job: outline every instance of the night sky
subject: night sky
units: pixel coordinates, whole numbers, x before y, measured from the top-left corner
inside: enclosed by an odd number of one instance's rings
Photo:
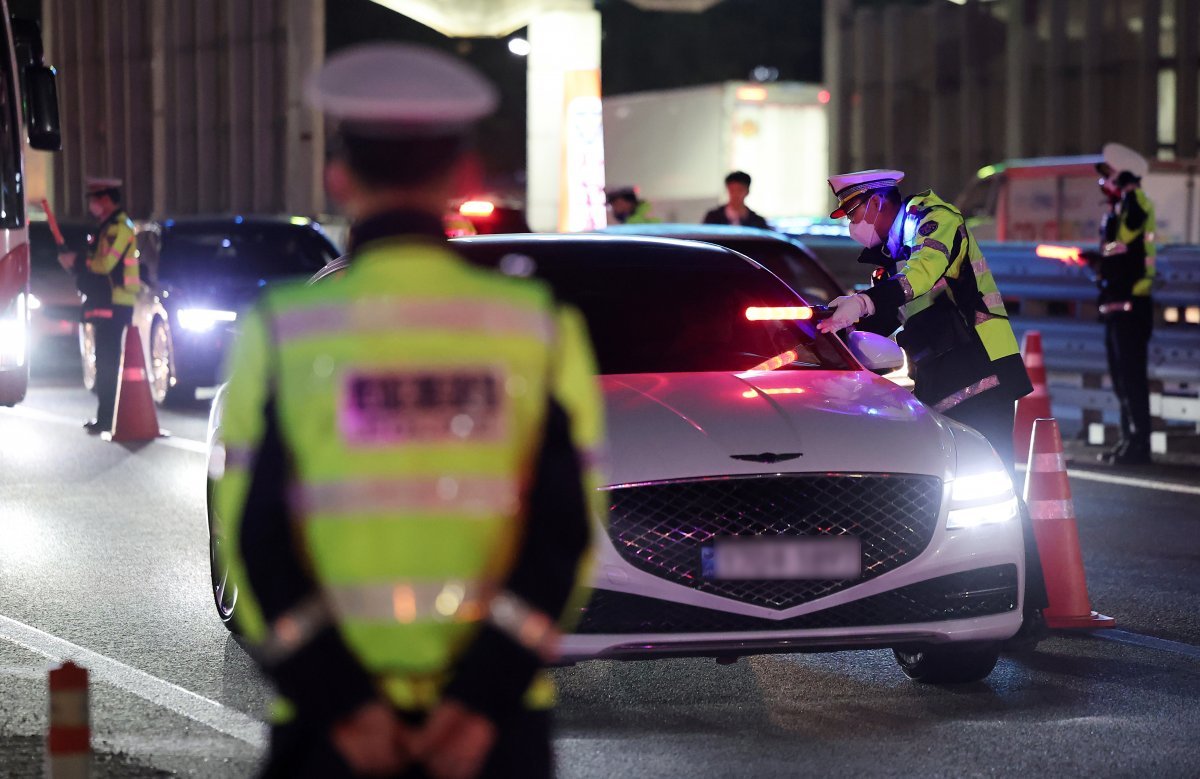
[[[606,95],[751,78],[751,71],[759,65],[777,69],[780,80],[819,81],[821,76],[821,0],[725,0],[703,14],[645,13],[624,0],[597,0],[604,31],[602,51],[603,90]],[[502,92],[501,110],[481,127],[479,146],[493,186],[521,188],[520,172],[525,168],[525,60],[509,53],[506,39],[451,39],[369,0],[338,0],[326,3],[327,48],[330,52],[354,43],[378,40],[398,40],[419,42],[458,52],[490,77]]]

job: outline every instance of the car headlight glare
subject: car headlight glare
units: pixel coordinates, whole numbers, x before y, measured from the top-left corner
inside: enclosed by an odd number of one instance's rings
[[[8,369],[21,367],[25,364],[27,332],[26,327],[27,316],[25,294],[21,293],[16,296],[15,304],[8,312],[0,311],[0,368]]]
[[[1018,516],[1018,505],[1011,479],[1006,471],[999,470],[985,473],[967,475],[955,479],[951,485],[951,496],[947,522],[947,529],[964,529],[1011,521]]]
[[[185,329],[193,331],[208,331],[218,324],[236,321],[237,315],[234,311],[211,309],[180,309],[177,315],[180,326]]]

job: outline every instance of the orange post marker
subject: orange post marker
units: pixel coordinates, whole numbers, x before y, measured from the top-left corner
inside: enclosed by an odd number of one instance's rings
[[[1091,610],[1079,541],[1077,524],[1066,471],[1060,433],[1056,420],[1043,418],[1034,421],[1024,496],[1031,518],[1044,572],[1049,604],[1043,613],[1047,626],[1054,629],[1091,629],[1115,627],[1115,620]]]
[[[49,672],[49,730],[47,738],[46,766],[47,776],[53,779],[85,779],[89,776],[91,759],[88,690],[88,671],[70,661],[65,661],[62,666]]]
[[[152,440],[166,434],[158,428],[155,406],[148,379],[145,359],[137,326],[129,326],[125,333],[125,344],[119,374],[116,406],[112,431],[101,434],[104,440],[119,442]]]
[[[1035,419],[1048,419],[1052,417],[1051,400],[1048,390],[1041,336],[1039,331],[1028,331],[1022,339],[1021,354],[1033,388],[1033,392],[1017,400],[1013,437],[1015,461],[1019,464],[1025,463],[1029,450],[1033,425]]]

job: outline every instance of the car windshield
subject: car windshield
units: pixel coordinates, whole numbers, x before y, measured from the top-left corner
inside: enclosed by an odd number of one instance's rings
[[[797,247],[782,240],[741,240],[733,238],[713,241],[750,257],[766,267],[778,276],[808,301],[815,304],[824,304],[843,294],[836,282]]]
[[[323,239],[308,226],[237,224],[177,224],[169,226],[163,231],[160,265],[161,273],[166,276],[198,273],[224,277],[275,278],[310,275],[320,269],[333,255],[332,247],[325,248]]]
[[[711,249],[694,253],[674,246],[670,252],[631,244],[611,245],[546,241],[501,246],[500,242],[468,241],[455,243],[471,260],[506,269],[525,268],[550,282],[558,297],[579,307],[588,323],[602,374],[721,371],[826,369],[843,370],[854,368],[835,338],[818,333],[811,324],[788,321],[748,321],[747,307],[797,306],[804,302],[770,273],[728,252]]]

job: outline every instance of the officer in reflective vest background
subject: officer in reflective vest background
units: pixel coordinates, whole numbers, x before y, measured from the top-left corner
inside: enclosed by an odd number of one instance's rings
[[[236,622],[282,696],[274,712],[268,776],[551,776],[550,715],[555,690],[543,667],[556,659],[562,615],[580,610],[592,519],[602,521],[595,458],[602,441],[601,399],[586,328],[578,311],[557,302],[546,284],[475,267],[452,252],[440,219],[454,192],[471,126],[496,106],[493,86],[459,60],[427,48],[395,44],[355,47],[335,54],[309,83],[308,100],[336,123],[336,148],[326,169],[326,188],[352,221],[348,269],[334,279],[270,288],[245,318],[231,361],[222,428],[225,467],[213,495],[232,581],[239,587]]]
[[[903,325],[896,338],[907,354],[916,397],[935,410],[978,431],[989,441],[1015,481],[1013,438],[1016,400],[1033,390],[996,281],[984,257],[958,209],[929,190],[904,199],[897,189],[904,172],[892,170],[868,170],[834,176],[828,180],[839,205],[830,217],[849,219],[849,233],[884,272],[868,291],[833,299],[834,316],[817,324],[822,332],[835,332],[866,318],[866,328],[889,336]],[[1042,608],[1047,604],[1039,557],[1027,512],[1022,512],[1026,552],[1025,612],[1029,628],[1034,630]]]
[[[60,252],[59,263],[75,276],[77,288],[84,297],[82,308],[82,323],[91,326],[95,345],[95,390],[98,400],[96,418],[85,423],[84,428],[92,435],[110,431],[112,427],[125,328],[131,324],[133,312],[141,286],[138,252],[134,225],[121,206],[121,180],[112,178],[88,178],[85,184],[89,214],[99,223],[91,243],[90,255],[82,260],[73,252]]]

